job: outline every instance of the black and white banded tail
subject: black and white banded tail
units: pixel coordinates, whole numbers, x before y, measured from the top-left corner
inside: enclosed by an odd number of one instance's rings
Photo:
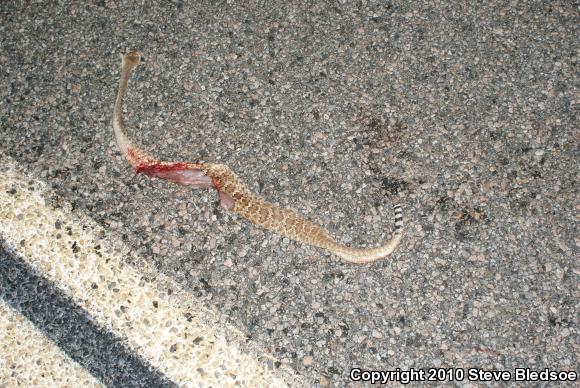
[[[393,207],[395,214],[395,234],[400,234],[402,233],[403,223],[403,219],[402,210],[401,206],[397,204]]]

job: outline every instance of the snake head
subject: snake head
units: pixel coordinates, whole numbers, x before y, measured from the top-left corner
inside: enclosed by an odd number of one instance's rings
[[[123,63],[130,67],[134,67],[138,65],[141,60],[142,55],[140,51],[136,50],[130,50],[123,55]]]

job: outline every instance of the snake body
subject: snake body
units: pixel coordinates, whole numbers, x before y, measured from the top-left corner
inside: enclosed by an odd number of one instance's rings
[[[218,192],[221,206],[241,215],[254,224],[286,236],[291,239],[328,250],[346,261],[354,263],[369,263],[388,256],[399,244],[402,238],[402,229],[403,225],[402,212],[400,205],[394,206],[395,220],[394,236],[384,245],[374,248],[352,248],[338,242],[322,227],[308,220],[291,210],[278,207],[266,201],[250,191],[242,179],[238,176],[226,165],[200,162],[192,163],[159,161],[145,152],[130,140],[123,118],[123,105],[130,75],[141,59],[141,53],[133,49],[122,56],[121,74],[113,116],[113,127],[117,143],[123,155],[133,167],[136,173],[144,174],[195,188],[215,188]]]

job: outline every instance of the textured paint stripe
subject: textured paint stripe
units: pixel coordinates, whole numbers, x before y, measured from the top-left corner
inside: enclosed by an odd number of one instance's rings
[[[84,367],[89,372],[107,386],[143,386],[168,387],[177,386],[124,345],[125,339],[120,338],[95,324],[89,315],[70,298],[34,270],[21,258],[6,249],[2,240],[0,240],[0,296],[5,302],[24,316],[39,329],[69,357]],[[58,378],[66,378],[60,372],[56,371]]]
[[[27,264],[70,297],[95,320],[98,325],[127,340],[127,347],[142,357],[171,380],[182,386],[273,386],[302,385],[300,379],[284,367],[272,370],[268,365],[277,364],[269,357],[263,356],[244,345],[245,339],[240,332],[221,323],[212,311],[195,302],[194,297],[167,277],[156,272],[142,259],[132,254],[128,248],[83,214],[73,211],[41,183],[28,175],[9,157],[1,155],[2,171],[0,175],[0,235],[12,249],[18,252]],[[59,207],[48,206],[47,201]]]
[[[0,298],[0,386],[5,387],[99,387],[103,386],[84,369],[62,353],[58,347],[48,339],[33,325],[23,316],[6,304],[4,300]]]

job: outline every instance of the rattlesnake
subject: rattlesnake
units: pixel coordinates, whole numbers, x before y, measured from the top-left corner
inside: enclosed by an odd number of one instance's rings
[[[140,173],[196,188],[214,188],[219,192],[220,205],[227,210],[232,210],[257,225],[301,242],[326,249],[349,262],[358,263],[367,263],[386,257],[398,246],[402,238],[402,211],[399,205],[394,206],[395,220],[394,236],[385,245],[375,248],[351,248],[336,241],[325,229],[290,210],[277,207],[249,191],[245,183],[227,165],[201,162],[192,163],[186,162],[169,162],[157,160],[139,148],[130,140],[123,119],[123,104],[131,71],[138,65],[141,59],[141,52],[134,50],[123,55],[121,75],[113,116],[113,126],[117,143],[124,156],[134,168],[136,174]]]

